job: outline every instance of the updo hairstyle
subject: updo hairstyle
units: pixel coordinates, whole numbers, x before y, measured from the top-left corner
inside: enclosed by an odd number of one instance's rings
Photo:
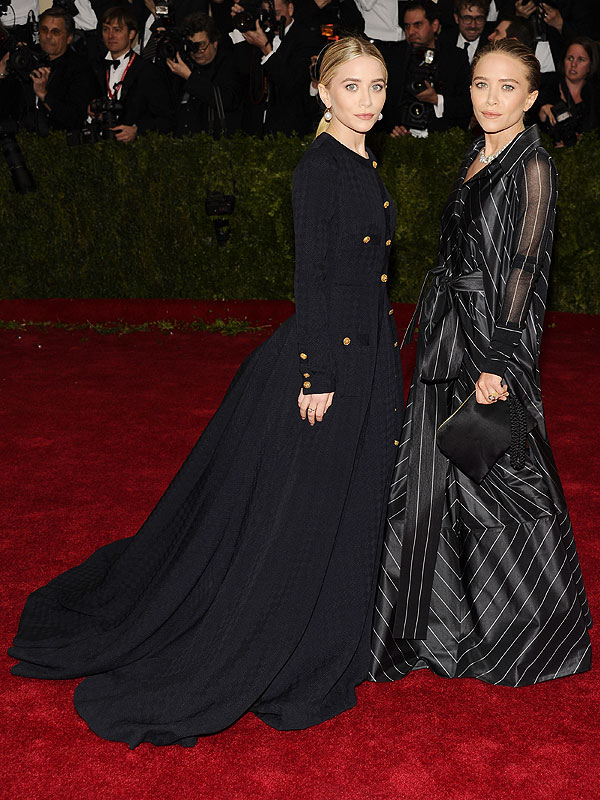
[[[318,83],[328,87],[337,71],[343,64],[363,55],[369,56],[378,60],[383,68],[384,77],[387,84],[388,73],[384,58],[376,46],[366,39],[354,36],[347,36],[327,46],[323,53],[320,65]],[[330,123],[323,116],[318,126],[315,138],[328,129]]]
[[[496,53],[510,56],[521,62],[525,70],[530,93],[539,90],[541,79],[541,71],[540,64],[538,60],[531,49],[516,39],[505,38],[491,42],[481,49],[475,56],[472,63],[471,77],[475,76],[475,71],[480,60],[487,55]]]

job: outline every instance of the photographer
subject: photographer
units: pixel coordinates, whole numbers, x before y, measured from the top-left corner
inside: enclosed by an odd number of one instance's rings
[[[365,31],[365,22],[355,0],[296,0],[294,15],[295,20],[319,36],[324,36],[323,44],[327,43],[328,38],[345,33],[360,35]]]
[[[471,104],[469,92],[470,79],[468,58],[463,50],[436,41],[440,26],[435,5],[429,0],[411,0],[405,7],[403,21],[407,41],[400,43],[394,60],[389,63],[389,77],[387,99],[383,112],[383,127],[394,137],[410,134],[417,137],[426,137],[429,131],[440,131],[455,126],[467,128],[471,117]]]
[[[110,114],[118,114],[118,123],[112,127],[117,141],[132,142],[138,135],[150,130],[166,133],[173,128],[173,115],[166,80],[161,71],[151,63],[138,56],[131,47],[137,33],[137,22],[135,16],[127,9],[114,7],[104,13],[102,28],[102,35],[104,43],[109,52],[104,62],[96,65],[98,81],[105,89],[104,103],[111,105]]]
[[[310,118],[306,112],[306,99],[308,95],[310,82],[309,69],[312,55],[322,47],[320,38],[294,19],[294,4],[285,0],[272,0],[255,7],[256,21],[252,29],[242,31],[235,29],[231,34],[239,70],[246,84],[242,126],[247,133],[261,136],[265,134],[281,132],[287,135],[308,133],[310,129]],[[245,6],[234,4],[232,10],[234,27],[239,24],[237,15],[244,12]],[[259,19],[261,11],[268,31],[264,30]]]
[[[178,103],[176,115],[175,134],[179,136],[205,131],[215,136],[231,133],[239,127],[242,93],[240,79],[237,73],[234,57],[230,50],[220,48],[220,35],[212,19],[206,14],[200,12],[191,15],[185,19],[184,26],[187,42],[185,53],[177,52],[175,59],[167,59],[168,68],[180,79],[177,93]]]
[[[542,96],[539,118],[552,137],[556,147],[575,145],[584,132],[596,129],[600,126],[600,100],[597,79],[600,62],[597,44],[589,38],[581,36],[574,39],[568,47],[564,58],[559,67],[557,78],[553,86]]]
[[[552,0],[552,2],[543,2],[539,0],[516,0],[515,7],[517,15],[530,19],[537,15],[544,24],[558,33],[562,38],[563,42],[569,41],[575,37],[584,35],[593,37],[600,36],[599,23],[598,0]]]
[[[490,0],[454,0],[454,19],[458,28],[445,30],[440,34],[439,41],[440,46],[449,46],[453,45],[459,49],[464,50],[470,63],[472,62],[475,55],[481,48],[487,44],[487,37],[484,32],[490,7]]]
[[[21,85],[15,115],[21,128],[45,135],[51,130],[70,130],[81,127],[85,119],[87,106],[95,90],[94,76],[86,61],[69,48],[74,32],[73,18],[61,8],[53,7],[40,15],[39,22],[40,50],[45,57],[46,65],[39,67],[30,72],[28,85]]]

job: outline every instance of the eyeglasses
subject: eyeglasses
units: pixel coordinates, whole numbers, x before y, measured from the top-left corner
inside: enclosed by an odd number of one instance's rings
[[[190,53],[198,53],[202,54],[207,50],[211,43],[210,41],[205,44],[198,42],[194,42],[188,39],[188,44],[187,46]]]
[[[466,24],[480,24],[485,23],[486,17],[482,15],[475,16],[467,15],[462,15],[458,18]]]

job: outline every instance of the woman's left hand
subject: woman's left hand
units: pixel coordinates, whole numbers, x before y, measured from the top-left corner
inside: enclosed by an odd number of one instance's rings
[[[491,404],[499,400],[506,401],[508,397],[508,390],[506,385],[503,385],[503,380],[501,376],[488,373],[481,373],[481,374],[475,385],[476,391],[476,402],[482,404]]]

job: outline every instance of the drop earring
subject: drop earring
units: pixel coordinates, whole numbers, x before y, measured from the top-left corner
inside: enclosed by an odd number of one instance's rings
[[[380,112],[378,116],[378,121],[381,121],[383,117],[383,114]]]
[[[329,108],[327,108],[324,114],[324,119],[328,122],[330,122],[333,116]]]

